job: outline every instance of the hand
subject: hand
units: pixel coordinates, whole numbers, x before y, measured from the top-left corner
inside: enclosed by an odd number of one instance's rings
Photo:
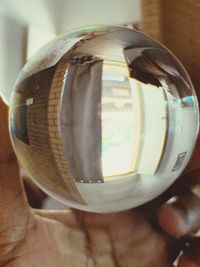
[[[77,267],[81,266],[96,267],[113,266],[134,267],[173,267],[172,262],[185,244],[186,241],[178,238],[199,227],[199,201],[191,193],[186,197],[182,196],[172,205],[166,204],[161,208],[158,216],[161,226],[170,234],[178,239],[170,237],[159,228],[156,222],[149,217],[146,211],[146,206],[139,209],[112,214],[95,214],[78,211],[71,209],[64,211],[53,211],[33,210],[28,205],[20,177],[17,162],[10,143],[7,125],[7,107],[0,98],[0,148],[1,146],[0,155],[0,266],[9,267],[30,267],[34,266],[41,267],[45,266],[52,267]],[[198,266],[200,263],[198,252],[200,248],[200,243],[198,239],[190,241],[190,247],[186,251],[186,256],[181,259],[180,267],[194,266]],[[188,211],[187,215],[180,213],[179,210],[180,202],[184,207],[188,205]],[[152,215],[154,212],[154,206],[160,204],[160,199],[151,203],[148,207],[152,207]],[[198,218],[196,215],[198,211]]]

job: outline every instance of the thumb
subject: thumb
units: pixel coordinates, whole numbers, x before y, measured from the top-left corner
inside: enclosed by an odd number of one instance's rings
[[[18,164],[13,151],[9,136],[8,129],[8,107],[0,95],[0,98],[0,162],[0,262],[2,262],[4,258],[8,256],[18,243],[24,238],[27,228],[30,223],[32,217],[30,209],[27,202],[20,177],[19,172]]]
[[[10,141],[8,129],[8,106],[1,96],[0,94],[0,162],[5,162],[12,158],[13,158],[14,152]]]

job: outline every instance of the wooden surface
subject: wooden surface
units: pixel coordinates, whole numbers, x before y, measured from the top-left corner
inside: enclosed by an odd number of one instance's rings
[[[170,49],[180,60],[189,73],[196,90],[199,99],[200,101],[200,0],[178,0],[174,1],[166,0],[142,0],[143,10],[143,30],[148,34],[154,38],[160,41]]]

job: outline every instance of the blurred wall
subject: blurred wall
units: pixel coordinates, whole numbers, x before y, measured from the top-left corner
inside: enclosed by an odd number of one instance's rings
[[[143,30],[150,35],[160,41],[170,49],[178,58],[182,63],[187,70],[195,87],[196,91],[199,100],[200,102],[200,77],[199,73],[200,67],[200,0],[178,0],[174,1],[162,0],[142,0],[143,10]]]
[[[20,22],[10,18],[4,16],[0,16],[0,58],[1,56],[0,65],[0,91],[2,91],[7,100],[9,99],[10,93],[13,86],[14,80],[17,75],[19,71],[23,65],[25,58],[25,33],[26,29]]]
[[[0,92],[2,92],[8,100],[9,98],[17,75],[24,64],[28,56],[29,57],[45,43],[52,39],[55,35],[66,31],[75,27],[94,24],[109,24],[116,25],[134,23],[140,21],[141,15],[140,0],[67,0],[0,0],[0,54],[1,58],[0,65]]]

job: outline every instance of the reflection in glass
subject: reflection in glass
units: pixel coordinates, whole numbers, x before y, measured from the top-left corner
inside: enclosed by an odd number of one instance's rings
[[[102,168],[104,179],[111,179],[113,176],[126,174],[134,171],[133,160],[133,150],[135,149],[133,141],[134,123],[134,114],[132,98],[132,93],[128,76],[128,70],[126,65],[118,66],[115,64],[105,64],[103,69],[102,78],[102,100],[101,98],[102,107]]]
[[[97,27],[78,29],[60,36],[41,49],[25,66],[20,74],[15,86],[10,111],[10,132],[14,148],[20,162],[35,182],[45,191],[59,200],[73,207],[96,212],[111,212],[131,208],[142,204],[156,197],[172,184],[183,171],[191,156],[198,130],[198,106],[196,96],[190,80],[186,72],[182,66],[172,54],[162,46],[142,33],[121,27]]]

